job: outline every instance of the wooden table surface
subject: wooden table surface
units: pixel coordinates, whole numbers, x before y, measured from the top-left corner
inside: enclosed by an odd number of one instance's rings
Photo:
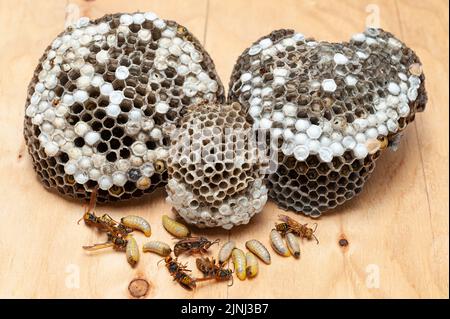
[[[393,1],[247,0],[127,0],[67,0],[0,0],[0,123],[0,297],[15,298],[80,298],[84,297],[129,298],[128,283],[134,278],[144,278],[151,284],[146,298],[304,298],[308,297],[343,298],[449,298],[449,286],[448,110],[449,106],[448,81],[448,3],[444,0],[422,1],[397,0]],[[272,266],[260,265],[260,273],[255,279],[242,282],[235,280],[232,288],[223,283],[202,284],[195,292],[187,292],[173,282],[162,265],[157,266],[158,256],[146,254],[135,269],[129,267],[122,252],[105,251],[90,255],[81,249],[82,245],[101,241],[101,236],[85,226],[76,223],[82,212],[81,203],[64,199],[44,189],[38,182],[24,143],[22,127],[27,86],[35,66],[44,49],[63,28],[66,19],[71,19],[78,14],[94,18],[113,12],[132,12],[137,10],[156,12],[160,17],[175,20],[189,28],[203,43],[215,61],[218,71],[226,86],[234,63],[238,55],[256,39],[278,28],[291,28],[321,40],[342,41],[363,30],[367,24],[379,22],[382,27],[398,36],[417,52],[423,62],[429,99],[426,111],[418,115],[415,122],[409,126],[397,152],[387,151],[378,162],[375,172],[361,195],[349,203],[320,218],[317,234],[321,243],[304,242],[301,260],[273,255]],[[173,241],[160,225],[161,214],[172,214],[161,191],[135,202],[98,207],[98,212],[110,212],[116,219],[126,214],[139,214],[147,218],[153,226],[153,239]],[[197,233],[224,240],[231,237],[241,248],[246,240],[256,238],[268,245],[268,234],[279,212],[274,203],[269,202],[262,213],[248,225],[228,231],[210,230]],[[340,247],[337,242],[342,238],[348,239],[348,247]],[[144,236],[137,236],[139,242],[144,243]],[[311,221],[304,217],[298,216],[303,221]]]

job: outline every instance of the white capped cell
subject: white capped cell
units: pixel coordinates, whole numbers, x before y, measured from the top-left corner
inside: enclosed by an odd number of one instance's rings
[[[352,36],[352,40],[356,42],[364,42],[366,39],[366,35],[365,37],[364,33],[357,33]]]
[[[115,74],[116,78],[120,80],[125,80],[129,75],[129,71],[127,67],[123,66],[120,66],[116,69]]]
[[[322,130],[320,126],[316,125],[312,124],[314,125],[310,125],[306,131],[307,135],[312,139],[318,139],[322,133]]]
[[[343,146],[349,149],[353,149],[356,145],[356,142],[354,138],[350,136],[345,136],[342,140],[342,145],[345,145]]]
[[[299,161],[304,161],[308,158],[309,154],[309,149],[307,146],[303,145],[300,145],[295,147],[293,153],[295,158]]]
[[[118,105],[123,101],[124,97],[122,92],[117,90],[110,93],[109,97],[111,104],[115,104]]]
[[[309,128],[311,124],[308,120],[304,119],[298,119],[295,124],[295,128],[300,132],[304,132]]]
[[[401,90],[399,85],[397,83],[393,82],[389,82],[388,86],[388,90],[391,94],[396,95],[398,95],[399,94]]]
[[[109,96],[114,90],[114,89],[111,83],[104,83],[100,88],[101,95],[102,94],[106,96]]]
[[[133,22],[133,17],[131,15],[127,14],[122,14],[124,15],[121,15],[119,20],[122,25],[126,25],[127,26],[132,24]]]
[[[365,143],[366,139],[366,135],[363,133],[357,133],[355,136],[355,140],[359,143]]]
[[[83,171],[79,171],[75,173],[74,176],[75,181],[79,184],[83,184],[87,182],[89,179],[89,177],[87,173]]]
[[[327,163],[332,161],[333,157],[333,152],[331,148],[327,147],[321,147],[318,152],[319,156],[319,157],[322,161],[327,162]]]
[[[368,154],[368,150],[365,144],[360,144],[358,143],[353,149],[353,154],[354,154],[356,158],[361,159],[365,158]]]
[[[344,154],[345,150],[341,143],[337,142],[333,142],[329,147],[332,151],[333,152],[333,156],[342,156]]]
[[[84,139],[86,143],[86,144],[91,145],[91,146],[97,143],[100,139],[100,135],[99,133],[94,131],[91,131],[85,134]]]
[[[317,140],[309,140],[307,145],[310,151],[310,153],[317,154],[321,146],[319,141]]]
[[[78,160],[78,164],[81,169],[86,170],[90,169],[92,164],[91,158],[84,156]]]
[[[68,162],[64,164],[64,169],[65,173],[69,175],[73,175],[76,172],[77,168],[76,161],[70,160]]]
[[[89,130],[90,132],[90,128],[88,124],[82,121],[80,121],[75,124],[74,129],[75,132],[78,136],[83,137]]]
[[[56,143],[52,142],[47,142],[44,146],[44,150],[48,157],[49,156],[55,156],[59,151],[59,147]]]
[[[113,184],[112,179],[110,176],[104,175],[98,179],[99,188],[103,190],[107,190],[112,187]]]
[[[120,171],[117,171],[112,174],[112,183],[117,186],[124,186],[127,181],[127,177],[125,173]]]
[[[340,53],[336,53],[333,58],[334,62],[338,65],[343,65],[347,63],[348,63],[348,58],[344,55]]]
[[[242,82],[246,82],[251,80],[252,78],[252,74],[250,73],[243,73],[240,78]]]
[[[163,101],[159,101],[155,106],[155,111],[158,113],[164,114],[168,112],[169,108],[169,104]]]
[[[294,138],[294,133],[289,129],[285,129],[283,133],[283,136],[285,140],[289,140]]]
[[[144,14],[140,13],[135,13],[134,15],[133,13],[132,20],[133,18],[133,23],[138,24],[142,24],[145,20]]]
[[[286,116],[295,117],[297,114],[297,108],[295,104],[291,103],[288,103],[283,106],[283,111]]]
[[[321,85],[323,90],[326,92],[334,92],[337,88],[337,86],[334,80],[332,79],[327,79],[323,80]]]
[[[377,127],[378,134],[385,136],[387,136],[389,133],[389,131],[386,125],[382,124]]]
[[[109,116],[113,117],[117,117],[121,112],[121,110],[119,105],[110,103],[105,109],[106,114]]]
[[[272,126],[272,121],[266,118],[262,118],[259,124],[259,125],[261,129],[270,129]]]
[[[82,90],[76,90],[74,94],[73,95],[74,101],[77,102],[82,103],[86,101],[89,97],[88,93],[86,91]]]
[[[307,135],[308,134],[300,133],[296,133],[294,137],[294,143],[298,145],[302,145],[307,144],[307,142],[309,139]]]
[[[253,55],[255,55],[261,52],[262,50],[261,46],[257,44],[253,46],[249,49],[248,54],[252,56]]]
[[[355,76],[351,75],[347,75],[345,78],[345,83],[349,86],[355,86],[357,84],[358,80]]]

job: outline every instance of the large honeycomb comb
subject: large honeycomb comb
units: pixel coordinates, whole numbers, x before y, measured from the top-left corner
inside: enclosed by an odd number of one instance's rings
[[[369,28],[364,33],[356,34],[348,43],[328,43],[308,39],[292,30],[277,30],[253,43],[237,60],[230,81],[229,102],[238,101],[253,119],[255,128],[271,130],[272,140],[279,139],[273,146],[278,148],[278,169],[269,176],[269,195],[283,208],[317,217],[324,211],[333,208],[360,193],[365,182],[373,170],[380,152],[388,145],[395,147],[404,129],[414,118],[416,113],[424,110],[427,99],[424,86],[424,77],[420,61],[414,52],[391,34],[380,29]]]
[[[156,187],[164,185],[167,178],[165,163],[168,155],[169,135],[174,123],[185,111],[185,107],[204,100],[220,102],[224,100],[224,90],[211,59],[199,42],[187,29],[173,21],[162,20],[152,13],[110,14],[93,21],[83,18],[60,34],[45,51],[40,60],[28,89],[24,127],[24,134],[37,174],[44,185],[70,197],[88,198],[91,191],[98,186],[98,200],[102,202],[134,198],[153,191]]]

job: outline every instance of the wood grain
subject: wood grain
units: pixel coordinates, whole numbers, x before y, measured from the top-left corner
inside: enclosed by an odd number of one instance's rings
[[[0,197],[2,204],[0,211],[0,297],[63,298],[129,298],[128,283],[134,278],[144,278],[151,284],[146,298],[336,298],[448,298],[448,202],[448,2],[436,0],[423,2],[404,0],[389,1],[249,0],[212,0],[66,1],[49,0],[35,1],[16,1],[0,0],[0,47],[4,48],[0,62],[0,116],[2,123],[0,138]],[[260,264],[260,275],[243,283],[236,279],[232,287],[219,283],[203,284],[194,292],[187,292],[172,282],[163,265],[157,266],[158,256],[145,254],[135,270],[129,267],[122,253],[109,251],[87,254],[81,249],[81,245],[102,241],[102,235],[76,223],[82,212],[81,202],[67,200],[43,189],[36,178],[22,136],[22,127],[26,89],[35,65],[47,45],[64,27],[65,19],[71,19],[76,8],[80,14],[94,18],[113,12],[152,11],[183,24],[203,42],[214,60],[223,82],[227,84],[234,62],[242,51],[258,38],[277,28],[290,28],[321,40],[342,41],[363,29],[372,16],[374,8],[379,11],[381,27],[394,33],[416,51],[423,61],[429,98],[427,108],[408,129],[397,152],[386,152],[379,161],[374,174],[359,197],[319,219],[318,237],[321,243],[303,242],[301,260],[273,255],[272,266]],[[152,238],[172,242],[172,238],[161,227],[161,214],[171,214],[162,190],[136,202],[100,206],[98,212],[109,212],[115,219],[130,213],[143,215],[153,226]],[[256,238],[268,245],[268,235],[280,211],[272,201],[250,224],[230,231],[212,230],[197,232],[224,241],[231,237],[242,249],[246,240]],[[337,243],[342,237],[348,240],[348,246],[342,247]],[[145,236],[135,235],[141,245],[146,241]],[[379,272],[379,288],[372,280]],[[312,222],[304,217],[297,217],[303,221]],[[193,260],[184,258],[193,267]]]

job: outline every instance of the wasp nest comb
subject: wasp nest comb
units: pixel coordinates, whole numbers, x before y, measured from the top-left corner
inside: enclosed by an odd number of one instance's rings
[[[277,138],[278,158],[278,169],[269,176],[269,195],[283,208],[317,217],[324,211],[333,208],[361,192],[363,185],[373,170],[380,151],[388,145],[396,146],[403,129],[414,119],[415,113],[423,111],[427,101],[421,64],[416,54],[391,34],[380,29],[369,28],[363,33],[355,34],[348,43],[317,42],[291,30],[278,30],[258,40],[240,56],[234,68],[230,82],[229,101],[239,101],[254,120],[255,128],[270,129],[272,137]]]
[[[162,20],[152,13],[107,15],[94,21],[83,18],[60,34],[46,50],[39,62],[28,90],[24,128],[24,134],[35,168],[45,187],[57,189],[62,194],[78,198],[87,198],[94,187],[99,187],[98,198],[101,202],[138,197],[166,183],[167,177],[165,163],[168,153],[170,130],[174,123],[184,112],[186,106],[203,100],[214,101],[224,101],[224,91],[211,59],[194,36],[183,27],[172,21]]]
[[[201,227],[215,227],[220,226],[228,230],[236,225],[248,223],[251,217],[261,211],[267,200],[267,189],[263,182],[264,175],[262,162],[259,158],[256,145],[252,137],[252,126],[246,119],[239,103],[233,103],[229,105],[200,104],[190,107],[187,114],[181,119],[176,135],[172,139],[171,146],[169,150],[168,167],[169,179],[166,187],[168,194],[167,200],[175,209],[179,215],[189,223]]]

